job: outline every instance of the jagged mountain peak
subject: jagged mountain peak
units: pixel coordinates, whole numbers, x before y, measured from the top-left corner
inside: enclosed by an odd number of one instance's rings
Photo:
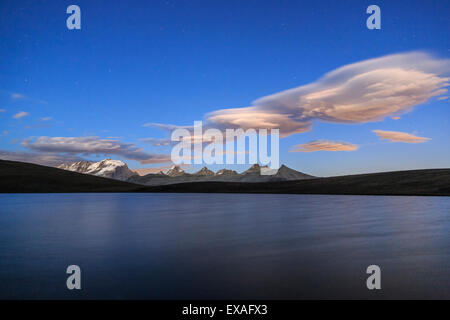
[[[281,165],[274,177],[283,179],[284,180],[295,180],[313,178],[313,176],[308,175],[290,168],[284,165]]]
[[[255,173],[260,174],[262,168],[268,168],[268,166],[261,166],[257,163],[255,163],[247,170],[242,173],[243,174],[250,174]]]
[[[205,167],[202,168],[202,169],[195,173],[195,175],[200,176],[214,176],[215,174],[214,172],[210,170],[205,166]]]
[[[180,168],[180,166],[176,165],[175,165],[168,170],[166,174],[167,175],[171,177],[180,176],[185,174],[185,171]]]
[[[217,170],[216,176],[225,176],[238,175],[238,173],[236,171],[227,169],[222,169],[218,171]]]
[[[57,168],[66,170],[78,172],[83,173],[83,171],[87,171],[90,165],[94,163],[94,162],[82,160],[81,161],[77,161],[72,163],[64,163],[60,165],[57,166]]]

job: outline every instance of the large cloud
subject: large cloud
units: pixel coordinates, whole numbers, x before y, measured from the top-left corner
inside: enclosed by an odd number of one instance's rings
[[[36,153],[17,151],[12,151],[0,150],[0,159],[5,160],[25,162],[35,163],[37,164],[49,166],[55,166],[59,165],[63,163],[70,163],[78,161],[86,160],[82,158],[75,155],[63,155],[48,153]]]
[[[315,140],[307,143],[294,146],[289,152],[305,152],[328,151],[353,151],[358,149],[358,146],[350,143],[344,142],[340,142],[324,140]]]
[[[313,120],[319,120],[338,123],[360,123],[378,121],[390,116],[396,116],[408,112],[415,106],[425,102],[431,98],[447,92],[446,87],[450,78],[443,76],[448,74],[450,70],[450,60],[438,59],[428,54],[419,52],[401,53],[368,60],[344,66],[327,74],[316,82],[257,99],[250,107],[241,108],[223,109],[207,114],[208,126],[223,128],[243,128],[268,129],[279,128],[281,136],[285,136],[310,130]]]
[[[171,161],[169,155],[157,154],[151,154],[144,152],[142,148],[139,148],[133,144],[127,143],[112,139],[101,139],[97,137],[48,137],[44,136],[36,139],[29,139],[24,141],[22,145],[34,151],[50,153],[63,153],[75,155],[79,154],[86,155],[117,155],[122,156],[127,159],[138,161],[143,164],[158,163],[163,163]]]
[[[381,139],[383,139],[388,140],[393,142],[414,143],[423,143],[429,140],[431,140],[431,138],[421,137],[411,134],[403,132],[393,131],[377,130],[373,130],[374,133]]]

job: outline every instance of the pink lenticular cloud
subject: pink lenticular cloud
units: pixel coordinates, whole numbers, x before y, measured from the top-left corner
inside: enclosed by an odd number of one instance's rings
[[[344,142],[340,142],[324,140],[315,140],[307,143],[294,146],[289,152],[305,152],[328,151],[354,151],[358,149],[358,146],[350,143]]]
[[[298,133],[309,131],[314,120],[318,120],[337,123],[362,123],[382,120],[387,117],[397,116],[411,111],[414,107],[427,101],[431,98],[446,93],[450,78],[444,76],[450,72],[450,59],[438,59],[421,51],[401,54],[395,54],[347,65],[328,73],[316,82],[274,94],[255,100],[250,107],[223,109],[207,114],[206,117],[211,127],[228,128],[243,128],[268,129],[279,128],[282,137]]]
[[[384,140],[388,140],[392,142],[413,143],[423,143],[428,141],[432,138],[420,137],[409,133],[394,131],[376,130],[372,130],[379,138]]]

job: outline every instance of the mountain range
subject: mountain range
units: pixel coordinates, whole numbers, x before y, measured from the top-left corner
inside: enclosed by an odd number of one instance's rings
[[[68,164],[64,164],[57,166],[57,168],[85,174],[89,174],[138,184],[151,186],[190,182],[208,181],[231,182],[257,182],[286,181],[308,179],[316,178],[283,165],[272,175],[265,175],[261,173],[269,167],[255,164],[245,171],[241,173],[237,173],[236,171],[227,169],[222,169],[215,173],[206,167],[204,167],[197,172],[193,173],[187,173],[179,166],[173,166],[165,173],[161,171],[157,173],[152,173],[141,176],[129,169],[125,163],[119,160],[106,159],[98,162],[80,161]]]
[[[177,166],[172,167],[166,174],[162,173],[154,174],[148,174],[144,176],[132,176],[126,181],[134,183],[151,186],[181,183],[192,182],[214,182],[254,182],[287,181],[293,180],[312,179],[316,177],[291,169],[284,165],[283,164],[274,175],[264,175],[260,172],[265,168],[255,163],[251,168],[241,173],[237,173],[235,170],[222,169],[215,173],[207,168],[205,167],[195,173],[187,173]]]

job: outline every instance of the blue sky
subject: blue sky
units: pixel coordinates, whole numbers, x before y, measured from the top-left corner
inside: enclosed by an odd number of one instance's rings
[[[46,160],[40,156],[49,156],[49,164],[54,164],[56,157],[78,157],[93,160],[108,157],[125,160],[131,168],[158,167],[168,163],[143,163],[146,154],[168,154],[171,148],[153,146],[140,140],[147,138],[167,138],[167,133],[159,128],[142,126],[146,123],[190,125],[217,110],[249,107],[257,99],[289,89],[314,83],[328,72],[358,62],[401,53],[426,52],[426,57],[418,55],[399,63],[399,68],[408,69],[408,60],[425,66],[422,71],[442,79],[449,76],[448,70],[428,70],[428,62],[439,61],[446,68],[450,57],[449,32],[450,3],[445,1],[156,1],[14,1],[2,0],[0,7],[0,158],[22,159],[41,163]],[[288,135],[280,141],[280,161],[291,167],[312,174],[320,176],[405,169],[450,167],[449,130],[449,101],[443,93],[417,103],[405,102],[400,113],[385,114],[381,117],[343,123],[341,114],[331,121],[326,117],[312,117],[308,131]],[[101,140],[112,140],[126,150],[118,154],[101,154],[90,149],[71,152],[42,145],[54,137],[95,138]],[[316,140],[346,143],[357,146],[357,150],[344,151],[288,152],[296,145],[306,144]],[[417,143],[381,139],[372,130],[401,132],[430,139]],[[76,3],[81,9],[81,30],[67,30],[66,25],[66,7]],[[376,3],[381,9],[381,30],[367,30],[366,25],[366,7]],[[414,82],[420,90],[428,85],[420,77]],[[246,166],[228,166],[240,171]],[[48,137],[46,141],[39,141],[39,137]]]

